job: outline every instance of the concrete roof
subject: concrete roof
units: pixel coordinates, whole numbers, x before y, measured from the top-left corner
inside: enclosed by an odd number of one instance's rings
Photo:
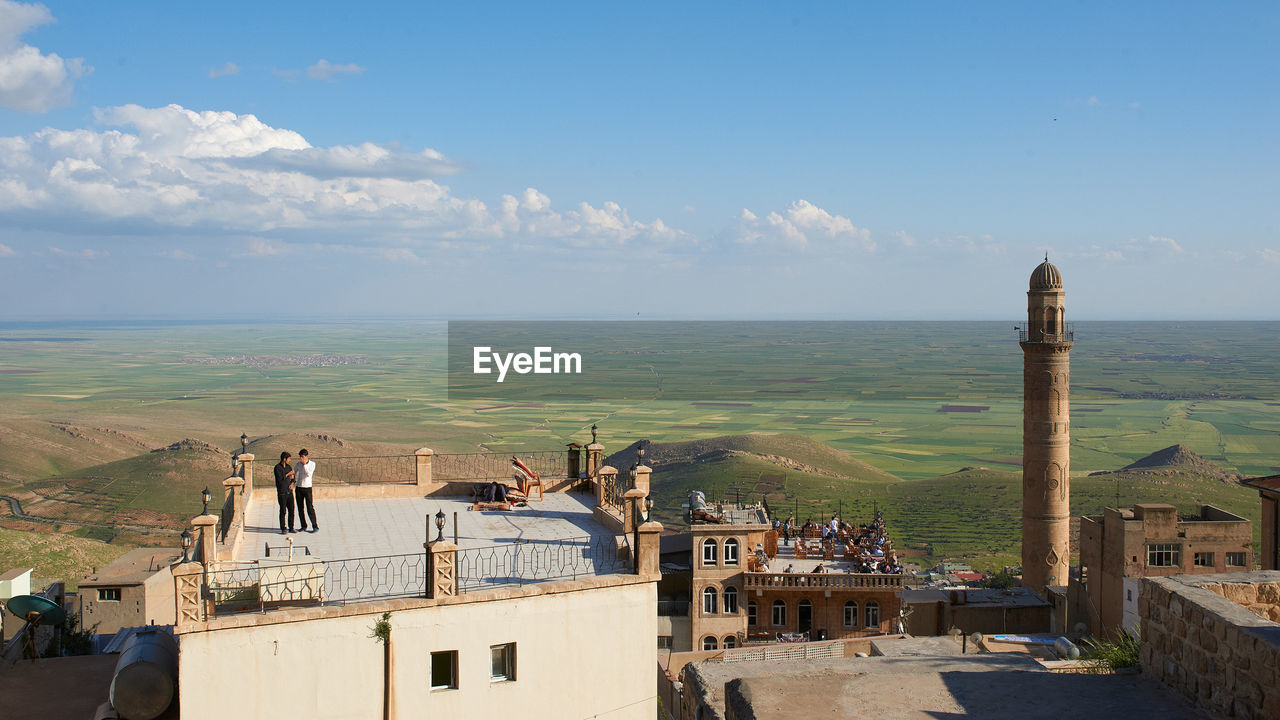
[[[118,655],[92,655],[24,661],[8,664],[0,674],[0,717],[16,720],[22,718],[49,720],[56,718],[92,718],[99,705],[107,701],[109,688]]]
[[[33,568],[13,568],[0,575],[0,581],[8,581],[16,579],[27,573],[33,572]]]
[[[144,582],[158,571],[168,567],[180,559],[182,554],[179,549],[169,548],[143,547],[129,551],[106,566],[80,580],[79,586],[122,585],[136,585]]]
[[[988,588],[956,588],[954,592],[965,596],[964,606],[991,607],[1049,607],[1053,605],[1029,588],[1015,587],[1007,590]],[[906,589],[902,594],[903,601],[908,603],[949,602],[951,591],[929,589],[919,590]]]
[[[1244,485],[1265,491],[1269,491],[1272,493],[1280,492],[1280,475],[1269,476],[1254,478],[1242,481]]]
[[[1123,717],[1127,720],[1176,720],[1205,717],[1179,697],[1143,675],[1054,674],[1026,655],[983,654],[952,657],[906,657],[846,658],[791,662],[691,663],[685,672],[697,675],[700,686],[711,691],[702,697],[714,711],[712,717],[723,718],[726,698],[737,710],[749,705],[752,714],[737,715],[762,720],[793,720],[797,718],[864,717],[880,720],[935,720],[942,717],[1008,718],[1077,717]]]

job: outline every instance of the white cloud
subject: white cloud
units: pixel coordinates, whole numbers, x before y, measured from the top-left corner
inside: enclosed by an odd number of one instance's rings
[[[1104,103],[1096,96],[1090,96],[1087,101],[1087,104],[1092,107],[1096,107],[1100,106]]]
[[[297,132],[267,125],[254,116],[225,112],[197,112],[174,105],[155,109],[129,105],[94,112],[99,123],[114,127],[65,130],[47,128],[25,136],[0,138],[0,217],[37,230],[107,233],[175,232],[220,238],[234,247],[252,235],[245,252],[253,256],[280,254],[293,242],[361,243],[382,248],[416,248],[428,243],[460,247],[501,240],[514,247],[556,241],[546,247],[611,247],[643,240],[650,247],[692,243],[688,235],[657,220],[635,221],[619,203],[579,204],[566,211],[553,210],[550,198],[531,187],[518,196],[505,194],[493,210],[479,199],[456,196],[433,177],[456,171],[456,163],[434,150],[411,152],[370,144],[316,148]]]
[[[161,253],[160,252],[161,257],[174,260],[187,261],[194,260],[195,256],[191,253],[187,251],[179,249],[172,249]]]
[[[730,231],[732,238],[742,245],[767,247],[778,246],[799,250],[803,250],[815,244],[827,246],[839,246],[873,252],[876,248],[868,230],[855,227],[849,218],[833,214],[805,200],[796,200],[781,214],[772,211],[762,219],[746,208],[740,214],[735,225]]]
[[[1280,252],[1269,248],[1265,248],[1259,251],[1259,255],[1262,261],[1272,264],[1280,264]]]
[[[89,260],[100,259],[109,255],[108,250],[100,250],[88,248],[77,250],[68,250],[50,245],[49,249],[51,253],[58,256]]]
[[[13,249],[6,245],[0,243],[0,258],[5,257],[11,257],[17,254]]]
[[[307,73],[310,78],[322,80],[329,80],[333,79],[339,75],[356,75],[364,73],[366,68],[360,66],[353,63],[345,64],[331,64],[326,59],[321,59],[307,68]]]
[[[0,0],[0,106],[26,112],[43,112],[69,104],[76,80],[92,71],[81,58],[65,59],[54,53],[43,54],[36,48],[21,42],[20,37],[37,26],[55,22],[45,5],[19,3],[8,0]]]
[[[271,257],[286,254],[290,251],[288,247],[283,244],[262,238],[251,238],[248,242],[247,250],[237,256],[242,257]]]
[[[915,247],[917,243],[915,238],[904,230],[898,230],[892,234],[899,242],[903,247]]]
[[[222,66],[215,68],[211,68],[208,73],[208,77],[212,79],[227,76],[231,76],[239,74],[242,69],[235,63],[229,61]]]

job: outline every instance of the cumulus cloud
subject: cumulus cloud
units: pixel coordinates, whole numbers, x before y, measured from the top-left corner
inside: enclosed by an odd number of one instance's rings
[[[742,210],[730,232],[734,240],[741,245],[767,247],[771,246],[802,250],[814,245],[842,247],[873,252],[876,248],[868,230],[854,226],[851,220],[839,215],[833,215],[825,210],[805,200],[796,200],[783,213],[773,212],[762,218],[747,209]]]
[[[307,68],[307,73],[310,78],[322,80],[331,80],[340,75],[356,75],[364,73],[366,68],[353,63],[343,64],[333,64],[324,59],[321,59]]]
[[[81,58],[65,59],[54,53],[42,54],[38,49],[20,41],[21,36],[38,26],[54,22],[54,18],[44,5],[19,3],[8,0],[0,0],[0,106],[26,112],[43,112],[69,104],[76,80],[92,71]]]
[[[212,79],[227,76],[238,75],[242,69],[235,63],[230,61],[219,67],[210,69],[207,76]]]
[[[550,198],[533,188],[503,197],[493,210],[479,199],[457,196],[433,177],[455,171],[457,165],[434,149],[414,153],[368,143],[354,146],[314,147],[298,132],[268,125],[254,116],[212,111],[197,112],[175,105],[154,109],[128,105],[95,111],[95,117],[104,128],[65,130],[47,128],[25,136],[0,138],[0,217],[23,227],[58,231],[69,225],[101,231],[187,231],[225,239],[233,245],[247,236],[276,238],[251,241],[244,253],[262,257],[285,251],[277,241],[319,237],[332,246],[358,237],[365,244],[398,248],[424,243],[471,243],[496,239],[518,244],[554,239],[570,247],[604,247],[642,240],[650,244],[689,242],[688,236],[656,219],[648,223],[635,220],[616,202],[596,207],[583,202],[566,211],[554,210]]]
[[[0,244],[0,258],[7,257],[11,257],[16,255],[16,251],[4,244]]]

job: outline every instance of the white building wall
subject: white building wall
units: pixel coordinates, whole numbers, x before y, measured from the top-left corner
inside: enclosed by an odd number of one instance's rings
[[[1140,625],[1140,618],[1138,610],[1138,600],[1142,579],[1134,577],[1123,577],[1122,598],[1122,626],[1130,632],[1136,634]]]
[[[598,718],[648,720],[656,716],[656,585],[650,581],[625,585],[392,612],[393,718],[451,717],[462,718]],[[236,718],[377,719],[382,718],[383,655],[381,646],[369,636],[378,613],[249,626],[185,634],[180,637],[180,700],[184,720]],[[430,653],[449,650],[459,651],[459,689],[430,690]],[[490,645],[517,643],[516,681],[490,682]],[[305,619],[308,610],[293,610],[293,614]]]

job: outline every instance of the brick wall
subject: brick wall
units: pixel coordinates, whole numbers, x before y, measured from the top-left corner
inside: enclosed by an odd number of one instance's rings
[[[1141,621],[1141,664],[1144,672],[1177,690],[1216,718],[1280,718],[1280,624],[1266,618],[1275,617],[1280,605],[1280,571],[1147,578],[1143,582],[1138,604]]]

